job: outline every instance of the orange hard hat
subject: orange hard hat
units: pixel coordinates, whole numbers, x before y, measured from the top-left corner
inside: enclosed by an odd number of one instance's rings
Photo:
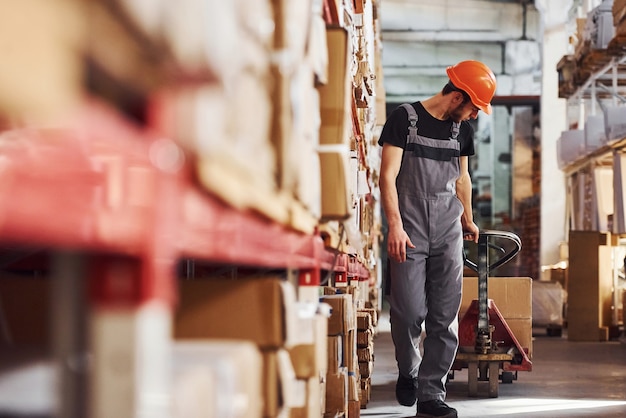
[[[455,65],[447,67],[446,71],[450,80],[454,86],[466,92],[470,97],[473,104],[487,114],[491,114],[492,108],[490,103],[495,93],[496,87],[496,79],[494,73],[486,65],[481,62],[473,60],[467,60],[458,63]]]

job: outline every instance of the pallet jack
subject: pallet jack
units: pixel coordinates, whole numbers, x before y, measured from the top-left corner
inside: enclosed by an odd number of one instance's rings
[[[521,249],[521,240],[516,234],[504,231],[484,230],[480,232],[477,248],[477,263],[473,262],[466,257],[465,265],[478,273],[478,300],[473,300],[469,308],[459,323],[459,347],[449,377],[454,378],[454,370],[468,369],[468,394],[472,397],[479,397],[479,382],[488,382],[487,391],[488,396],[493,398],[498,397],[498,382],[511,383],[516,380],[518,371],[532,371],[532,364],[527,354],[528,349],[521,346],[499,311],[493,300],[488,298],[488,283],[489,271],[503,265],[512,259]],[[507,239],[514,248],[507,250],[492,243],[499,239]],[[503,254],[493,263],[489,263],[490,249],[494,249]]]

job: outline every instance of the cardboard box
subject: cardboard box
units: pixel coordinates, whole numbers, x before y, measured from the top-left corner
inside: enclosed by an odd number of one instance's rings
[[[348,372],[356,372],[358,369],[357,344],[356,337],[356,330],[350,330],[345,334],[343,336],[343,352],[344,356],[343,361],[344,366],[348,367]]]
[[[328,353],[327,318],[321,315],[317,315],[314,322],[315,328],[315,334],[314,341],[309,344],[301,344],[295,345],[288,350],[290,355],[297,379],[319,378],[326,375],[328,362]]]
[[[290,357],[286,350],[283,349],[263,351],[263,385],[262,389],[264,404],[263,413],[263,417],[276,417],[286,413],[287,415],[293,409],[303,408],[306,406],[307,392],[307,381],[296,379],[295,372],[291,364]]]
[[[360,374],[348,372],[348,401],[360,401],[360,391],[361,387],[360,380]]]
[[[93,14],[87,14],[87,3],[76,1],[41,2],[36,0],[23,0],[18,2],[4,2],[0,4],[0,20],[5,51],[5,59],[0,71],[0,108],[5,117],[26,119],[31,124],[38,122],[58,122],[57,118],[67,118],[67,111],[72,111],[83,99],[85,56],[88,40],[97,38],[93,25],[95,21]],[[124,45],[115,44],[115,53],[108,57],[114,62],[125,50]],[[96,42],[101,45],[108,42]]]
[[[320,302],[329,304],[332,309],[328,324],[328,335],[345,335],[350,330],[354,330],[356,327],[356,315],[353,306],[352,295],[348,294],[339,294],[335,295],[326,295],[320,298]]]
[[[319,378],[311,378],[306,380],[306,405],[303,407],[294,408],[290,409],[289,418],[300,418],[321,417],[325,405],[322,401],[325,399],[321,396],[321,389],[325,387]]]
[[[359,418],[360,416],[360,408],[361,404],[360,400],[352,400],[348,401],[348,412],[347,417],[352,418]]]
[[[293,285],[278,277],[233,280],[213,279],[184,280],[179,282],[179,308],[175,311],[173,329],[175,338],[222,338],[248,340],[253,342],[263,349],[286,347],[291,346],[291,336],[295,335],[294,327],[297,327],[295,304],[296,297]]]
[[[361,379],[361,407],[364,408],[370,400],[371,398],[371,377],[366,377],[362,376]]]
[[[343,220],[349,218],[352,214],[352,177],[357,176],[356,172],[352,173],[350,163],[351,157],[348,145],[342,145],[331,148],[320,146],[319,151],[321,179],[321,220]]]
[[[360,348],[357,349],[357,355],[359,363],[373,361],[374,359],[374,348],[375,347],[371,346],[370,347]]]
[[[374,365],[373,361],[369,361],[365,362],[360,362],[358,363],[359,367],[359,371],[362,378],[363,377],[368,378],[372,376],[373,372]]]
[[[488,282],[488,297],[493,300],[496,306],[504,318],[532,318],[532,279],[528,277],[489,277]],[[478,277],[464,277],[463,281],[462,300],[458,318],[462,318],[469,307],[472,301],[478,299]]]
[[[373,325],[372,316],[370,312],[359,310],[357,313],[357,330],[367,330],[373,328]]]
[[[194,416],[217,418],[225,416],[243,417],[259,417],[262,411],[262,357],[257,347],[251,342],[216,340],[214,341],[179,341],[172,346],[172,371],[173,375],[172,394],[173,418],[182,418]],[[226,406],[227,410],[221,409]]]
[[[341,367],[337,373],[328,373],[326,381],[326,397],[325,414],[338,414],[341,416],[348,413],[348,373],[347,368]]]
[[[610,234],[601,233],[592,231],[570,231],[569,248],[569,261],[567,299],[567,317],[568,337],[569,341],[605,341],[605,332],[601,329],[611,327],[612,315],[612,294],[613,290],[612,261],[612,248],[610,244]]]
[[[328,362],[327,373],[337,373],[339,369],[343,366],[343,340],[342,336],[339,335],[335,336],[328,336],[327,339],[328,348],[327,353]]]
[[[361,331],[357,333],[357,347],[366,347],[373,346],[374,342],[373,340],[374,334],[372,329],[364,331]]]
[[[349,33],[343,28],[327,28],[328,66],[328,77],[327,84],[319,88],[320,95],[321,117],[320,144],[338,144],[349,145],[352,132],[352,76],[351,67],[353,58]]]

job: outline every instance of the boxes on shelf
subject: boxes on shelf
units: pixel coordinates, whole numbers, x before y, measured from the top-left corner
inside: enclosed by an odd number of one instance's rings
[[[612,10],[614,26],[618,26],[626,16],[626,0],[613,0]]]
[[[339,335],[345,335],[356,328],[356,313],[353,304],[353,298],[351,294],[335,294],[333,295],[325,295],[320,298],[320,302],[330,305],[332,309],[330,318],[328,324],[328,336]]]
[[[573,162],[585,153],[585,134],[584,130],[576,129],[563,131],[557,141],[557,151],[558,167],[562,169]]]
[[[291,347],[297,332],[296,294],[293,285],[278,276],[261,278],[232,280],[226,279],[200,279],[179,281],[179,305],[174,314],[173,332],[175,338],[223,338],[247,340],[252,341],[263,349]]]
[[[588,13],[585,27],[584,38],[585,39],[589,40],[591,47],[595,49],[605,49],[613,37],[615,32],[615,27],[613,21],[613,16],[612,12],[613,0],[604,0]]]
[[[329,371],[326,382],[326,393],[325,416],[340,417],[345,417],[348,413],[348,393],[349,389],[348,374],[348,369],[345,367],[340,367],[338,371],[334,372]]]
[[[321,214],[322,220],[341,220],[348,219],[353,213],[353,192],[352,188],[353,178],[358,174],[352,172],[351,155],[348,145],[339,145],[327,146],[321,145],[319,151],[321,178]]]
[[[321,123],[320,144],[338,144],[349,145],[352,132],[352,65],[353,59],[350,32],[341,28],[327,28],[328,59],[328,81],[326,85],[320,86]]]
[[[592,115],[587,118],[584,125],[585,139],[585,151],[590,152],[605,145],[607,141],[606,138],[604,115]]]
[[[86,48],[86,40],[94,38],[86,33],[90,29],[85,23],[94,21],[85,17],[85,3],[78,1],[40,2],[35,0],[24,0],[16,3],[3,3],[0,7],[0,19],[5,47],[5,59],[0,71],[0,109],[5,117],[15,117],[34,122],[56,122],[59,117],[67,117],[66,113],[73,110],[83,100],[84,64],[82,53]]]
[[[626,137],[626,106],[612,106],[606,108],[604,112],[605,135],[607,140],[610,141],[620,139]]]
[[[263,375],[262,373],[263,381],[262,389],[263,399],[263,417],[274,418],[285,416],[289,416],[290,412],[295,409],[302,409],[307,407],[307,399],[309,395],[309,389],[315,390],[315,387],[311,388],[308,387],[308,380],[297,379],[288,353],[284,348],[263,350]]]
[[[568,98],[576,89],[574,81],[576,69],[576,61],[574,55],[564,55],[557,64],[558,80],[558,86],[559,98]]]
[[[177,341],[172,348],[172,397],[173,417],[182,418],[194,416],[246,418],[262,416],[262,356],[257,347],[249,341],[205,340],[203,341]]]

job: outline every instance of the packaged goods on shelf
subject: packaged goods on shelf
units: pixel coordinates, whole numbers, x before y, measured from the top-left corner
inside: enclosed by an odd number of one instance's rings
[[[614,172],[612,167],[608,166],[595,167],[593,171],[593,194],[591,203],[593,220],[592,229],[599,231],[611,231],[609,220],[613,218],[614,212],[614,195],[613,178]]]
[[[608,106],[604,112],[604,122],[606,139],[609,141],[620,139],[626,137],[626,106]]]
[[[609,43],[613,37],[615,32],[612,10],[613,4],[613,0],[603,0],[600,4],[588,13],[583,35],[584,39],[589,41],[591,48],[598,49],[606,49]]]
[[[317,151],[319,143],[319,131],[321,122],[319,93],[314,85],[314,73],[309,61],[305,60],[298,65],[292,74],[284,74],[274,68],[275,86],[273,90],[273,104],[274,108],[271,140],[276,154],[277,164],[275,175],[279,188],[301,203],[317,221],[321,216],[321,173],[320,161]]]
[[[329,59],[328,76],[328,83],[320,87],[321,120],[320,139],[320,144],[340,144],[349,145],[352,133],[352,68],[353,56],[350,32],[341,28],[327,28],[327,39]]]
[[[353,304],[353,298],[351,294],[335,294],[333,295],[326,295],[320,298],[320,302],[329,304],[331,306],[332,310],[328,325],[328,335],[345,335],[350,331],[354,330],[356,326],[356,313]]]
[[[326,394],[325,415],[336,417],[347,416],[348,412],[348,383],[349,385],[348,371],[346,367],[342,367],[336,372],[329,372],[327,376],[326,387]]]
[[[568,180],[569,193],[571,197],[572,212],[570,229],[579,230],[609,231],[609,218],[613,218],[614,206],[613,168],[605,166],[597,166],[595,167],[587,167],[578,171],[570,176]]]
[[[342,220],[350,218],[353,214],[353,191],[352,189],[353,179],[350,162],[351,158],[349,149],[347,145],[341,145],[325,146],[321,145],[319,151],[321,178],[322,199],[321,204],[322,220]]]
[[[578,129],[563,131],[557,141],[557,151],[558,167],[563,168],[584,154],[585,140],[585,134],[584,130]]]
[[[298,324],[297,319],[295,289],[290,283],[279,277],[265,277],[261,278],[232,280],[220,279],[207,279],[185,280],[179,282],[179,307],[175,313],[174,324],[174,337],[178,339],[185,338],[225,338],[251,340],[263,349],[292,347]]]
[[[263,350],[263,371],[262,375],[263,381],[262,387],[263,399],[263,417],[268,417],[275,418],[289,415],[292,409],[299,409],[306,408],[308,393],[307,380],[297,379],[289,355],[285,349],[273,349]]]
[[[84,76],[81,52],[85,48],[86,32],[85,17],[82,2],[75,0],[66,0],[51,2],[40,2],[36,0],[23,0],[25,1],[3,3],[0,7],[0,25],[2,29],[3,53],[3,64],[0,70],[0,109],[4,115],[21,117],[30,122],[56,122],[58,118],[65,117],[67,112],[73,111],[81,99]]]
[[[613,217],[612,232],[616,234],[622,234],[626,233],[626,154],[614,153],[613,160],[613,177],[614,199],[614,212]]]
[[[575,92],[576,88],[574,79],[576,75],[576,60],[574,54],[563,56],[557,65],[559,92],[559,98],[567,98]]]
[[[257,347],[249,342],[221,340],[204,340],[202,341],[177,341],[172,348],[172,417],[177,418],[200,416],[211,418],[236,418],[261,417],[263,401],[262,396],[262,357]]]
[[[308,304],[298,304],[298,332],[302,334],[288,351],[290,355],[297,379],[320,378],[326,376],[328,360],[327,355],[328,318],[317,313],[314,304],[310,303]]]
[[[604,114],[599,115],[592,115],[587,118],[584,125],[585,137],[585,151],[590,152],[606,144],[606,136]]]
[[[626,0],[613,0],[612,10],[614,26],[618,26],[626,16]]]

